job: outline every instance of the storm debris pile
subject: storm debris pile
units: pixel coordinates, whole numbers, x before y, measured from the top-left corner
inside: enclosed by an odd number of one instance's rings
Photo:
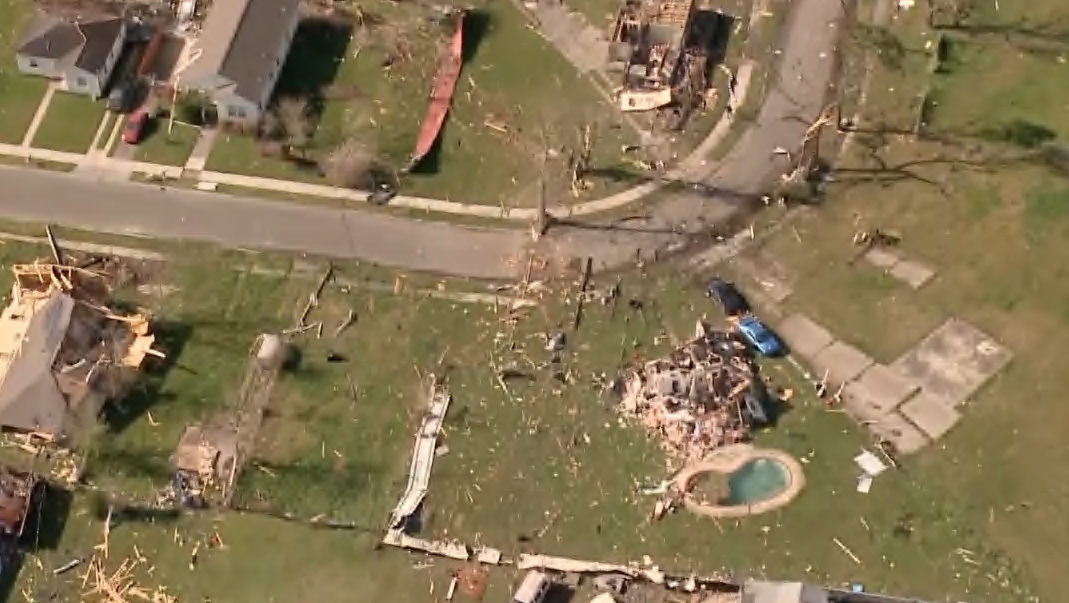
[[[651,434],[659,435],[668,457],[669,468],[701,461],[719,446],[747,441],[751,424],[763,418],[760,403],[761,380],[755,377],[753,366],[744,346],[729,332],[714,330],[699,321],[694,340],[672,351],[668,356],[650,361],[627,376],[620,411],[627,415],[637,417]]]
[[[148,314],[142,313],[127,314],[112,306],[108,275],[69,265],[44,262],[12,266],[14,279],[8,304],[0,314],[0,426],[22,432],[38,432],[59,441],[68,435],[80,418],[95,417],[106,400],[118,397],[147,356],[163,357],[162,353],[152,348],[155,338],[150,332]]]

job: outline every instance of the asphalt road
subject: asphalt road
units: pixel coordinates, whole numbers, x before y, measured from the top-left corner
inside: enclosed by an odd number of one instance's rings
[[[469,227],[443,222],[423,221],[372,212],[293,204],[135,183],[97,180],[84,176],[0,166],[0,215],[11,219],[61,225],[102,232],[203,241],[236,247],[306,252],[319,255],[358,259],[400,268],[482,278],[511,278],[517,269],[507,261],[533,245],[526,231]],[[729,153],[702,182],[702,190],[677,194],[651,209],[648,218],[615,225],[592,223],[579,227],[557,226],[537,244],[541,251],[567,257],[593,256],[597,265],[613,266],[634,260],[636,253],[680,246],[755,200],[770,177],[788,168],[771,154],[776,146],[797,149],[808,123],[821,112],[832,73],[842,7],[840,0],[791,0],[776,76],[758,116]]]

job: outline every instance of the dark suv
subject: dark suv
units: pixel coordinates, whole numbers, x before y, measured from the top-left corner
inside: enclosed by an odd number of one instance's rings
[[[133,81],[116,84],[109,94],[107,101],[107,109],[115,113],[123,114],[132,112],[139,104],[141,88],[137,81]]]
[[[721,307],[725,314],[731,316],[735,316],[747,313],[750,309],[747,301],[744,297],[733,284],[719,277],[714,277],[707,286],[706,292],[706,296],[716,301]]]

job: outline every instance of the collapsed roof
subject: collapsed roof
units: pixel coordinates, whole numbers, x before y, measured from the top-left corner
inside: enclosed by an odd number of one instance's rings
[[[58,437],[66,436],[77,419],[95,418],[108,393],[104,377],[115,367],[138,368],[146,355],[161,355],[150,348],[155,338],[149,334],[147,318],[143,315],[121,316],[108,307],[110,291],[102,275],[68,266],[37,263],[12,267],[15,278],[8,306],[0,312],[0,427],[48,434]]]

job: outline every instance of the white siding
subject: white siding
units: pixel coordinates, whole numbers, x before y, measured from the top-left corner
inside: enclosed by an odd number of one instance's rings
[[[261,109],[255,104],[234,94],[217,95],[214,100],[218,111],[219,121],[248,126],[258,124],[261,114]]]
[[[55,79],[59,79],[62,75],[58,68],[55,60],[27,56],[19,54],[16,58],[18,70],[22,73],[30,75],[35,75]]]
[[[103,86],[101,81],[98,75],[79,69],[72,67],[66,70],[63,79],[63,89],[75,93],[86,94],[98,98],[101,94]]]

